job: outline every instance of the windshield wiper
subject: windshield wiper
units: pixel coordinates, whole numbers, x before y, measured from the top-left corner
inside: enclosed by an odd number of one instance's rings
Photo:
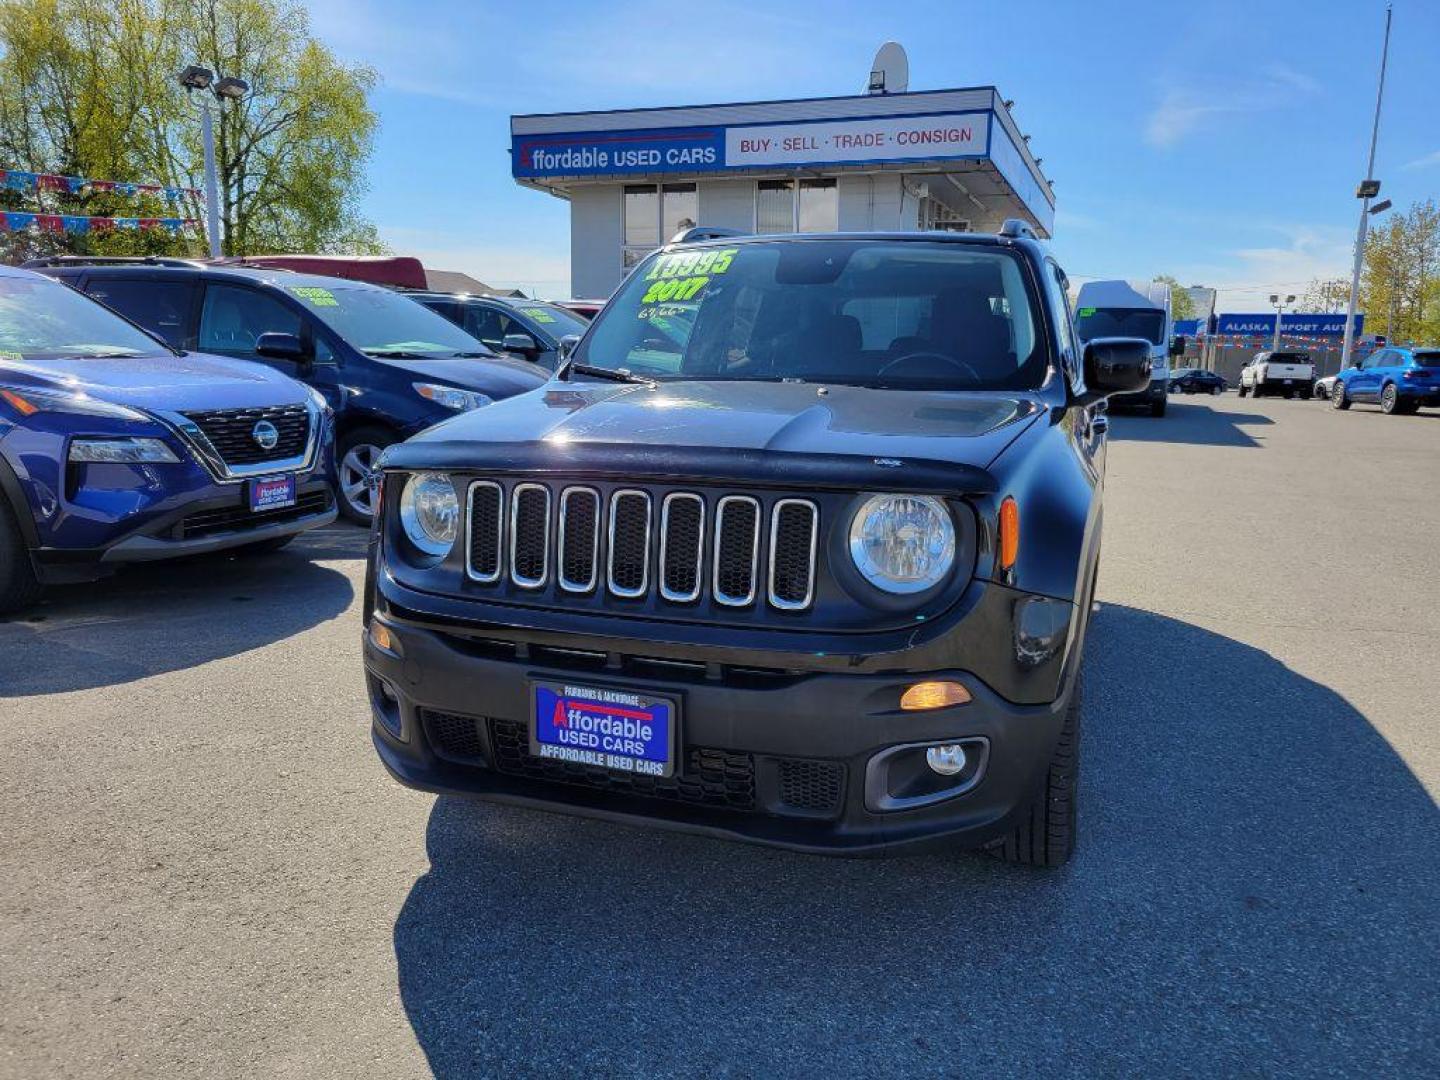
[[[379,358],[408,359],[433,359],[435,354],[415,352],[407,350],[365,349],[363,352],[367,355]]]
[[[452,358],[497,358],[499,354],[487,351],[480,352],[470,351],[458,351],[451,354]]]
[[[616,382],[645,385],[651,387],[657,386],[656,381],[633,373],[627,369],[611,369],[579,363],[570,363],[565,369],[565,378],[569,378],[570,373],[574,372]]]

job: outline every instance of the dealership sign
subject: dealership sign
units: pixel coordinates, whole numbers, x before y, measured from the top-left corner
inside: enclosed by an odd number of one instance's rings
[[[1282,335],[1305,336],[1343,336],[1346,318],[1345,314],[1329,314],[1286,313],[1281,324]],[[1276,313],[1255,314],[1222,314],[1217,316],[1216,335],[1274,336]],[[1363,314],[1357,313],[1355,317],[1355,335],[1359,335],[1363,328]]]
[[[618,174],[689,173],[776,166],[863,164],[986,157],[989,147],[990,113],[984,111],[913,116],[794,122],[774,124],[555,134],[514,135],[512,142],[512,172],[516,178],[546,178]]]

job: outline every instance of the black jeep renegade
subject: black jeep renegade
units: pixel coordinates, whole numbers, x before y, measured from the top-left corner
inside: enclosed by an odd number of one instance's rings
[[[822,852],[856,853],[948,839],[1045,866],[1062,863],[1074,847],[1081,661],[1100,546],[1107,395],[1148,385],[1149,343],[1123,338],[1076,343],[1061,269],[1021,223],[1008,223],[1000,235],[876,234],[736,238],[666,247],[637,267],[545,387],[443,423],[387,452],[366,588],[364,654],[376,749],[399,781],[419,788]]]

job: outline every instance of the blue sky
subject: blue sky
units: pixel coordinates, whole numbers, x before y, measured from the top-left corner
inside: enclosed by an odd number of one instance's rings
[[[858,93],[879,42],[898,39],[910,53],[912,90],[993,84],[1016,102],[1015,115],[1056,186],[1056,251],[1072,277],[1145,277],[1160,273],[1220,288],[1222,311],[1254,310],[1277,287],[1298,292],[1311,277],[1347,275],[1358,206],[1352,189],[1364,170],[1385,6],[1370,2],[1059,3],[1007,2],[756,4],[726,0],[504,4],[439,0],[310,0],[314,31],[343,57],[372,64],[383,80],[373,102],[382,119],[364,208],[397,253],[418,254],[430,265],[556,296],[568,290],[568,216],[565,202],[516,186],[509,176],[508,123],[511,114]],[[1435,44],[1440,41],[1440,2],[1398,0],[1376,173],[1397,206],[1440,194],[1440,121],[1436,114]]]

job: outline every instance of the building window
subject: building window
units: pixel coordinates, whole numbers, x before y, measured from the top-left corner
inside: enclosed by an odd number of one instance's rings
[[[794,231],[794,182],[787,180],[767,180],[758,182],[756,200],[756,233],[786,233]]]
[[[698,191],[696,183],[659,185],[625,185],[623,192],[623,218],[624,222],[623,267],[626,272],[682,229],[695,225],[698,214]]]
[[[932,231],[943,231],[966,232],[970,231],[970,220],[959,212],[939,200],[927,195],[921,198],[919,206],[919,226],[921,230]]]
[[[798,232],[838,232],[838,183],[835,178],[801,180],[799,186],[796,219]]]
[[[806,179],[798,182],[787,180],[768,180],[757,182],[756,207],[756,229],[758,233],[829,232],[838,230],[838,182],[831,179]]]

